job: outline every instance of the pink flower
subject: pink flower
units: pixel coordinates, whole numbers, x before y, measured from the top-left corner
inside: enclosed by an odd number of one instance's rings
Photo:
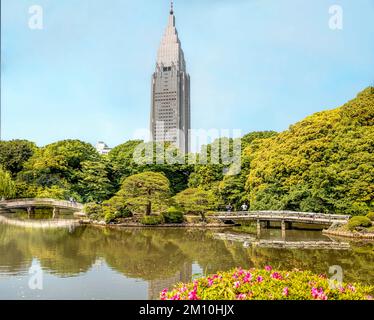
[[[238,300],[242,300],[246,299],[247,296],[245,296],[247,295],[242,293],[238,295],[237,294],[237,298]]]
[[[268,265],[266,266],[265,267],[266,272],[267,271],[271,271],[272,269],[272,267]]]
[[[252,278],[252,274],[248,272],[247,274],[246,272],[244,279],[243,277],[243,282],[246,283],[250,282],[251,278]]]
[[[283,290],[283,295],[287,297],[288,297],[289,293],[289,288],[287,287],[286,286]]]
[[[313,287],[311,291],[311,293],[314,299],[321,300],[327,300],[327,296],[324,292],[322,288],[318,289],[314,287]]]
[[[262,276],[258,276],[257,279],[257,280],[260,284],[263,280],[263,277]]]
[[[188,293],[188,299],[191,300],[199,300],[199,299],[195,290],[191,291]]]
[[[211,287],[213,285],[214,281],[214,280],[209,277],[208,278],[208,287]]]
[[[182,286],[184,287],[180,288],[180,292],[183,293],[188,290],[186,286]]]
[[[240,276],[244,274],[244,270],[241,268],[239,268],[237,273],[238,275],[239,276]]]
[[[353,285],[349,284],[347,285],[347,289],[352,290],[350,291],[355,292],[355,287]]]
[[[181,300],[180,294],[178,293],[172,297],[171,298],[170,300]]]
[[[166,300],[167,296],[168,289],[166,288],[164,289],[163,289],[160,296],[161,300]]]
[[[234,288],[239,288],[241,284],[240,281],[236,281],[235,283],[234,281]]]
[[[271,276],[274,280],[275,279],[281,280],[282,278],[282,276],[277,272],[275,272],[271,274]]]

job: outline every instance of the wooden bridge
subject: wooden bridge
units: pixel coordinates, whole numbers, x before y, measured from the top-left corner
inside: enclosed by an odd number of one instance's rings
[[[287,228],[291,228],[293,223],[311,224],[325,226],[330,226],[333,224],[346,224],[351,216],[347,215],[326,214],[320,213],[312,213],[288,211],[240,211],[236,212],[219,212],[212,216],[213,217],[222,221],[257,221],[257,232],[259,233],[264,222],[268,228],[271,222],[279,222],[283,233]]]
[[[19,199],[0,201],[0,209],[10,210],[19,209],[26,209],[30,215],[33,213],[35,208],[53,208],[53,213],[54,215],[58,213],[60,209],[66,209],[74,211],[83,211],[83,205],[74,201],[68,201],[51,199],[43,198],[33,198],[31,199]]]
[[[253,236],[241,234],[227,233],[216,233],[212,236],[216,239],[228,241],[239,242],[243,243],[243,246],[246,247],[252,246],[253,247],[268,248],[289,249],[311,249],[346,250],[350,250],[350,246],[349,242],[339,241],[317,240],[292,241],[284,240],[260,240]]]

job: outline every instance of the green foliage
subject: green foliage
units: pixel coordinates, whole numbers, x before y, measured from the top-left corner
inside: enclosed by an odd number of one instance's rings
[[[241,140],[241,164],[232,165],[230,161],[237,152],[237,140],[221,138],[206,146],[196,156],[198,165],[185,164],[188,157],[182,154],[170,143],[144,143],[139,140],[129,141],[116,147],[106,156],[100,156],[92,145],[78,140],[63,140],[38,149],[32,142],[21,140],[0,142],[0,163],[11,176],[15,185],[15,197],[55,197],[59,199],[72,197],[81,202],[102,202],[109,199],[114,195],[123,199],[131,211],[149,214],[166,210],[171,195],[184,204],[183,211],[203,214],[208,210],[215,210],[230,202],[238,210],[243,203],[249,203],[251,210],[263,209],[308,211],[362,215],[374,210],[374,119],[374,88],[367,88],[354,99],[343,106],[334,110],[320,112],[308,117],[279,134],[269,131],[248,133]],[[240,166],[239,174],[229,174]],[[195,190],[206,190],[207,194],[200,194]],[[227,152],[220,153],[226,145]],[[191,193],[192,201],[186,198]]]
[[[57,199],[64,200],[68,199],[71,194],[69,191],[65,189],[58,186],[53,186],[49,187],[45,187],[45,188],[40,187],[37,189],[36,198],[44,198]]]
[[[324,275],[316,275],[309,271],[301,271],[297,270],[289,271],[277,271],[268,266],[264,270],[256,269],[244,270],[241,268],[226,272],[219,272],[216,274],[198,279],[191,283],[184,284],[182,283],[178,284],[169,292],[167,288],[160,293],[161,300],[272,300],[371,300],[374,287],[370,286],[364,286],[360,284],[349,284],[345,283],[339,284],[336,281],[332,287],[330,280]]]
[[[32,142],[25,140],[13,140],[9,141],[0,141],[0,164],[5,170],[10,172],[14,178],[23,168],[25,163],[34,153],[37,149],[36,145]]]
[[[83,202],[103,201],[109,198],[112,193],[113,188],[111,182],[108,177],[108,173],[107,164],[103,159],[98,161],[85,161],[80,164],[82,168],[78,175],[79,177],[77,188],[78,192],[82,195]]]
[[[57,189],[65,189],[67,194],[77,196],[81,202],[83,198],[88,198],[86,192],[79,183],[82,178],[82,174],[83,164],[89,161],[100,161],[100,156],[92,145],[78,140],[64,140],[46,146],[36,150],[32,157],[24,164],[24,169],[17,175],[17,180],[39,188],[48,189],[52,188]],[[90,182],[90,177],[86,179]]]
[[[163,217],[165,221],[165,223],[176,223],[176,224],[185,222],[184,221],[184,216],[182,211],[174,207],[170,207],[167,211],[162,214]]]
[[[107,212],[104,216],[104,221],[108,224],[115,221],[117,218],[117,217],[115,213],[110,211],[111,212]]]
[[[194,171],[191,175],[189,181],[189,187],[196,188],[201,188],[206,190],[217,189],[219,182],[223,179],[225,170],[227,170],[231,163],[229,163],[230,158],[234,156],[234,141],[230,138],[218,138],[210,144],[201,147],[201,151],[196,157],[197,166],[195,165]]]
[[[364,216],[353,216],[348,222],[348,229],[352,231],[359,227],[368,227],[372,226],[372,222],[371,221],[368,217]]]
[[[188,183],[188,179],[191,171],[193,170],[192,166],[186,164],[185,157],[173,146],[169,143],[153,142],[144,143],[138,139],[133,141],[129,141],[121,145],[116,147],[109,153],[108,158],[111,164],[112,180],[116,186],[120,187],[120,183],[128,176],[148,171],[163,173],[170,181],[172,195],[186,188]]]
[[[288,130],[268,139],[261,140],[257,150],[253,150],[250,156],[251,168],[247,183],[247,191],[250,197],[251,209],[255,210],[259,209],[292,210],[338,213],[356,215],[362,215],[373,209],[374,203],[374,152],[374,88],[368,88],[359,94],[357,98],[334,110],[319,112],[292,126]]]
[[[6,199],[14,197],[16,193],[16,186],[9,172],[8,172],[4,170],[0,167],[0,201],[2,198]]]
[[[162,216],[160,215],[144,215],[146,216],[142,216],[140,220],[140,223],[144,225],[150,225],[150,226],[154,225],[158,225],[164,223],[164,220]]]
[[[122,196],[126,199],[126,204],[130,209],[131,211],[136,212],[144,213],[147,215],[151,215],[152,211],[152,206],[165,204],[169,198],[170,194],[170,183],[164,174],[152,172],[145,172],[128,177],[123,181],[121,189],[118,194]]]
[[[374,221],[374,212],[370,212],[365,216],[368,218],[372,221]]]
[[[204,221],[205,219],[205,215],[206,211],[212,210],[217,206],[218,200],[212,191],[209,191],[198,188],[189,188],[177,194],[173,199],[177,205],[183,209],[185,213],[197,213],[201,215]]]
[[[15,182],[16,192],[15,198],[36,198],[39,189],[37,185],[31,184],[30,184],[25,181],[16,180]]]
[[[104,217],[104,213],[102,205],[95,203],[86,203],[83,210],[90,219],[95,220],[99,220],[103,218]]]
[[[115,195],[110,199],[106,201],[104,201],[102,205],[105,218],[105,220],[109,220],[112,221],[118,218],[125,218],[130,217],[132,216],[132,212],[130,210],[127,206],[123,197],[119,195]]]
[[[133,156],[135,149],[144,142],[140,140],[131,140],[117,146],[110,151],[107,157],[109,161],[111,169],[111,174],[113,183],[119,188],[123,179],[137,172],[134,172],[134,168],[136,167]]]

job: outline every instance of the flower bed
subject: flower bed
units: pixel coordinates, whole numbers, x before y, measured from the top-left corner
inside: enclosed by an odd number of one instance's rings
[[[298,270],[288,271],[281,271],[273,270],[271,266],[267,266],[263,269],[253,269],[245,270],[238,268],[228,272],[219,272],[213,275],[194,280],[192,283],[176,285],[171,291],[164,289],[160,295],[161,300],[373,300],[371,295],[374,291],[374,287],[365,286],[358,284],[346,284],[344,283],[340,285],[336,282],[330,283],[329,279],[324,275],[316,275],[309,271],[302,271]]]

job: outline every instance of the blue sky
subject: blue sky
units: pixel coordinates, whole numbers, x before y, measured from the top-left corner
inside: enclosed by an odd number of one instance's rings
[[[181,0],[175,0],[176,23],[186,57],[188,70],[191,76],[192,129],[240,129],[245,133],[255,130],[283,130],[311,113],[340,106],[367,86],[374,85],[374,0]],[[2,139],[26,138],[40,145],[68,138],[76,138],[93,143],[101,139],[113,146],[132,138],[137,129],[148,128],[150,103],[150,79],[154,69],[158,45],[167,23],[169,0],[1,0],[1,71]],[[36,4],[42,6],[44,11],[44,30],[28,29],[29,7]],[[329,6],[339,4],[343,10],[343,30],[329,29]]]

